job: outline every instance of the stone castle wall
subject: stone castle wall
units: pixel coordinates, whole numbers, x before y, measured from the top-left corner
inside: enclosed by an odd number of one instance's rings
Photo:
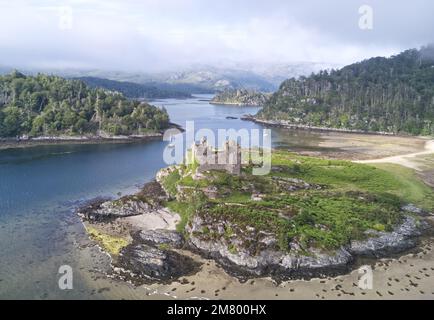
[[[225,171],[231,174],[238,175],[241,173],[241,149],[239,145],[235,142],[231,141],[227,141],[224,146],[224,150],[213,150],[207,143],[204,139],[198,144],[194,144],[192,149],[194,157],[199,164],[198,172],[202,172],[206,171],[215,170]]]

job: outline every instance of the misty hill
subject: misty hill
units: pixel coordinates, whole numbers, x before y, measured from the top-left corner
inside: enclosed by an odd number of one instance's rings
[[[94,77],[80,77],[75,79],[77,79],[82,81],[92,88],[101,88],[122,93],[124,95],[129,98],[159,99],[170,98],[188,98],[192,95],[184,88],[180,88],[177,92],[176,87],[164,84],[141,84],[129,82],[117,81]]]
[[[247,70],[218,68],[207,66],[203,66],[177,71],[172,71],[148,74],[144,73],[112,72],[96,71],[80,72],[62,71],[62,74],[68,77],[72,77],[84,79],[89,77],[94,78],[102,78],[154,87],[161,90],[174,91],[191,94],[198,93],[213,93],[222,91],[228,89],[235,89],[246,88],[259,91],[268,92],[275,91],[279,85],[268,80],[263,76]]]
[[[157,76],[158,81],[174,84],[186,84],[195,85],[214,92],[229,89],[237,89],[246,88],[259,91],[271,92],[276,89],[275,85],[261,76],[252,72],[243,70],[221,69],[210,67],[205,68],[195,69],[167,74],[161,74]]]
[[[203,66],[194,67],[178,72],[172,72],[156,74],[152,75],[153,79],[158,82],[177,84],[188,84],[198,86],[216,92],[220,92],[225,90],[244,89],[262,92],[272,92],[276,91],[284,80],[292,77],[307,76],[314,72],[330,68],[330,64],[310,62],[300,62],[292,64],[232,64],[222,65],[221,67]]]
[[[69,80],[59,77],[40,74],[36,76],[26,76],[19,72],[15,71],[10,74],[0,77],[0,137],[13,137],[25,135],[36,136],[48,135],[52,136],[65,135],[80,135],[87,134],[98,135],[102,134],[115,135],[144,134],[158,131],[167,127],[169,123],[169,118],[166,111],[145,103],[129,100],[122,94],[101,89],[88,87],[83,81],[75,80]]]
[[[67,78],[80,78],[86,81],[89,85],[102,87],[119,91],[133,98],[140,97],[144,94],[148,94],[148,98],[156,98],[177,97],[178,93],[188,94],[213,93],[220,92],[227,89],[244,89],[266,92],[275,92],[284,80],[293,77],[306,76],[319,71],[336,66],[327,63],[305,62],[270,64],[243,64],[227,62],[217,67],[206,65],[198,65],[182,69],[151,73],[139,72],[69,69],[33,69],[22,71],[28,75],[35,75],[39,73],[51,74]],[[85,79],[87,78],[96,78],[122,82],[128,84],[105,83],[101,84],[99,79]],[[0,74],[8,73],[14,69],[7,66],[0,67]],[[147,86],[144,88],[138,87],[137,84]]]
[[[308,77],[292,78],[283,82],[279,89],[271,98],[263,110],[258,113],[257,118],[265,120],[282,120],[294,124],[398,133],[402,132],[428,135],[434,133],[434,46],[428,46],[419,50],[413,49],[389,58],[377,57],[347,66],[339,70],[323,71]]]
[[[266,101],[269,99],[270,95],[265,94],[253,91],[254,90],[238,89],[228,90],[230,89],[224,91],[217,94],[210,102],[212,104],[219,104],[238,105],[242,105],[261,106],[265,105]]]

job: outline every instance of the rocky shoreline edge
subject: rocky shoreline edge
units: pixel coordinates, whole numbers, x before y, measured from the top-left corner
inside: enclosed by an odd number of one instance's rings
[[[356,260],[361,257],[379,259],[403,254],[418,246],[420,238],[431,228],[430,223],[432,215],[411,204],[405,206],[401,209],[406,213],[404,220],[390,232],[383,232],[368,230],[365,240],[353,241],[347,245],[331,252],[324,252],[313,249],[303,255],[275,250],[271,238],[269,244],[264,243],[265,249],[255,255],[245,250],[234,252],[222,241],[205,241],[195,236],[195,231],[204,226],[204,220],[198,216],[194,217],[184,233],[176,232],[176,225],[179,221],[179,216],[162,205],[169,197],[159,182],[154,181],[145,185],[140,193],[111,201],[99,199],[84,206],[77,211],[85,225],[107,232],[115,237],[124,237],[127,242],[116,254],[109,253],[112,258],[113,273],[111,276],[138,285],[149,283],[170,283],[182,277],[194,274],[200,270],[204,259],[212,259],[229,274],[243,282],[253,278],[270,277],[274,280],[280,282],[287,280],[321,278],[340,275],[348,273],[354,268]]]
[[[117,143],[132,143],[145,142],[163,139],[163,132],[156,132],[154,133],[123,136],[95,135],[69,136],[66,135],[62,136],[47,136],[18,138],[0,138],[0,150],[38,146],[47,145],[59,145],[82,144],[94,144]],[[180,125],[171,123],[168,129],[177,129],[183,132],[184,130]]]
[[[379,135],[388,136],[398,136],[397,134],[389,132],[377,132],[361,130],[340,128],[322,127],[303,125],[292,123],[288,121],[280,120],[271,120],[259,119],[253,115],[249,114],[241,117],[240,119],[244,121],[249,121],[270,127],[274,127],[290,129],[303,130],[313,131],[328,132],[348,133],[359,134]]]

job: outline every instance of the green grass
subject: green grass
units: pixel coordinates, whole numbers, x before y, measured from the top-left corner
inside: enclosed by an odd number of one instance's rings
[[[175,170],[172,172],[167,176],[163,179],[162,183],[164,187],[171,196],[175,196],[177,192],[177,185],[181,178],[180,174],[178,170]]]
[[[191,207],[189,203],[180,202],[173,200],[175,201],[170,201],[166,203],[166,207],[170,209],[170,210],[179,214],[182,220],[178,223],[177,227],[177,231],[182,232],[184,232],[185,228],[186,225],[189,219],[194,212]]]
[[[191,201],[185,202],[181,202],[174,200],[170,201],[166,203],[166,207],[167,207],[174,212],[178,213],[180,215],[181,219],[177,226],[177,231],[183,233],[188,222],[191,218],[205,203],[205,198],[203,194],[199,193],[200,194],[192,195]]]
[[[280,152],[276,152],[273,156],[273,165],[286,165],[288,169],[287,173],[280,174],[299,178],[309,182],[327,185],[339,190],[366,191],[377,195],[386,193],[396,195],[401,198],[404,202],[411,202],[430,210],[434,209],[434,193],[432,189],[421,181],[416,175],[413,170],[397,165],[391,164],[377,164],[374,166],[370,165],[358,164],[346,161],[337,161],[297,156]]]
[[[250,202],[251,200],[251,195],[249,194],[240,192],[235,190],[236,191],[231,192],[230,195],[216,199],[215,202],[224,203],[237,203],[241,204]]]
[[[383,170],[393,175],[397,186],[397,188],[392,188],[389,192],[394,194],[408,202],[413,203],[427,210],[434,211],[434,194],[433,189],[420,180],[412,169],[406,168],[402,166],[394,164],[375,164],[376,168]]]
[[[212,183],[208,180],[202,180],[204,179],[198,180],[194,180],[192,176],[190,175],[188,175],[179,180],[179,184],[185,186],[193,187],[198,188],[203,188],[208,186]]]

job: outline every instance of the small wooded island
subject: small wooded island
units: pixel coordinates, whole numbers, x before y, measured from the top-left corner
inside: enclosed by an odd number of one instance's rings
[[[200,267],[199,257],[213,259],[229,273],[243,280],[254,277],[270,276],[278,280],[340,274],[350,270],[356,256],[381,257],[402,252],[416,246],[425,227],[424,216],[429,208],[433,190],[425,185],[424,190],[429,196],[425,201],[414,197],[410,191],[415,181],[401,179],[392,173],[367,165],[337,160],[328,160],[297,155],[286,151],[275,150],[272,154],[272,171],[264,176],[252,175],[253,164],[242,165],[239,171],[213,170],[206,164],[196,162],[166,168],[159,171],[154,182],[146,184],[140,193],[115,200],[97,200],[78,210],[89,233],[113,258],[114,276],[139,284],[149,282],[170,282],[184,275],[195,273]]]
[[[169,117],[165,109],[161,109],[143,102],[129,100],[121,93],[104,89],[88,87],[82,80],[70,80],[59,77],[40,74],[33,76],[27,76],[15,70],[10,74],[0,77],[0,138],[7,138],[21,140],[33,139],[38,140],[109,139],[118,136],[129,137],[133,136],[140,137],[159,135],[161,131],[169,126]]]
[[[258,92],[252,90],[240,89],[229,89],[224,91],[217,93],[215,97],[210,101],[211,104],[234,105],[242,106],[246,105],[253,106],[264,106],[271,95]]]

